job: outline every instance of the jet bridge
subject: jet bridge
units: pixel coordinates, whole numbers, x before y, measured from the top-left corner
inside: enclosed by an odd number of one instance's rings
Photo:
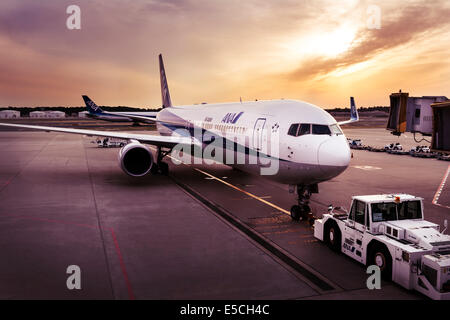
[[[446,101],[448,102],[435,103],[431,105],[433,113],[433,123],[432,138],[431,149],[434,151],[442,152],[450,154],[450,101]]]
[[[409,93],[404,93],[400,91],[399,93],[394,93],[390,95],[390,112],[387,126],[387,130],[390,130],[392,134],[398,136],[406,132],[419,133],[425,136],[432,136],[433,132],[433,112],[431,106],[433,104],[448,101],[447,97],[443,96],[433,96],[413,97],[409,97]]]

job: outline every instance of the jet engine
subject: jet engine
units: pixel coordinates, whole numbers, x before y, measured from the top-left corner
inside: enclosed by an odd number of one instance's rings
[[[131,176],[136,177],[140,177],[146,175],[151,169],[154,164],[153,156],[151,152],[147,147],[136,141],[134,141],[126,145],[120,150],[119,155],[119,162],[120,166],[125,173]]]

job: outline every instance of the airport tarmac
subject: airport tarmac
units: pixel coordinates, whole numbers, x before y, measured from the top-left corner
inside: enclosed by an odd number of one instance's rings
[[[220,165],[184,166],[170,162],[171,176],[152,175],[138,179],[126,176],[117,165],[117,149],[103,149],[90,142],[93,138],[53,133],[7,131],[0,134],[0,246],[3,256],[0,262],[0,299],[52,298],[69,299],[362,299],[425,299],[420,295],[389,282],[383,282],[381,290],[370,291],[366,287],[365,267],[342,255],[332,252],[323,244],[314,239],[312,229],[306,223],[292,222],[287,212],[295,200],[285,186]],[[450,195],[447,183],[442,181],[448,167],[448,162],[354,150],[351,165],[341,176],[320,185],[320,194],[313,196],[312,206],[315,215],[320,216],[329,204],[348,206],[352,195],[405,192],[424,197],[426,219],[440,224],[449,217]],[[82,290],[68,290],[66,268],[70,265],[79,265],[82,272]],[[353,129],[346,132],[349,137],[372,137],[374,129]],[[238,227],[239,222],[270,245],[265,246]],[[439,187],[443,187],[437,205],[432,203]],[[233,217],[234,223],[220,215],[221,211]],[[276,248],[283,256],[277,255],[269,248]],[[290,257],[292,264],[282,257]]]

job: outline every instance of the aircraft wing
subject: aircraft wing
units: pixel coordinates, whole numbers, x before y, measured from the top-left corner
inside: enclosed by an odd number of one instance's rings
[[[164,147],[168,147],[170,148],[176,145],[181,144],[190,146],[199,144],[194,138],[179,136],[164,136],[147,134],[103,131],[79,129],[40,126],[15,124],[0,123],[0,126],[32,129],[50,132],[57,132],[75,134],[87,135],[122,139],[127,140],[136,140],[142,143],[147,144]]]
[[[355,104],[354,97],[351,97],[350,99],[351,109],[350,107],[351,113],[351,115],[350,120],[338,122],[338,125],[342,125],[351,123],[358,122],[359,120],[359,115]]]

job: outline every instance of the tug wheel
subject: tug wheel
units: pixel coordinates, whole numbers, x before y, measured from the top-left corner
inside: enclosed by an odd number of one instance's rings
[[[389,252],[385,247],[381,245],[376,245],[371,251],[369,263],[369,265],[375,265],[379,267],[381,272],[382,278],[386,280],[391,280],[392,278],[392,258]]]
[[[341,251],[341,232],[339,228],[335,223],[331,223],[326,226],[325,231],[325,241],[330,248],[334,251],[339,252]]]

